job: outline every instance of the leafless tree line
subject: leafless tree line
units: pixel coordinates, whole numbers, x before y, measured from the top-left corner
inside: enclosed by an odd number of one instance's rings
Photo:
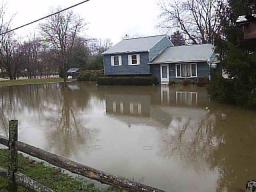
[[[40,31],[40,35],[35,35],[22,42],[17,40],[14,32],[3,34],[0,38],[0,75],[9,77],[11,79],[15,79],[21,76],[24,76],[30,78],[42,77],[42,76],[46,77],[60,74],[66,80],[67,73],[68,68],[76,66],[77,67],[85,67],[89,62],[89,58],[100,54],[110,46],[110,42],[105,40],[103,44],[101,40],[93,40],[82,37],[81,32],[84,31],[86,24],[79,16],[72,11],[68,11],[66,12],[62,12],[49,18],[44,22],[39,24]],[[11,29],[11,19],[7,18],[5,13],[6,8],[3,4],[0,8],[0,33],[3,33]]]

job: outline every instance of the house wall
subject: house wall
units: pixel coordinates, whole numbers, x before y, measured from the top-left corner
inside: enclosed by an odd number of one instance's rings
[[[209,67],[208,63],[204,62],[205,63],[198,63],[198,77],[201,78],[207,77],[208,79],[209,75]]]
[[[256,22],[250,22],[249,24],[244,27],[244,39],[248,40],[249,39],[256,39]]]
[[[150,74],[150,66],[148,65],[149,61],[149,53],[147,52],[144,52],[140,53],[132,53],[126,54],[128,53],[122,54],[118,54],[104,55],[104,74],[107,75],[146,75]],[[132,55],[130,54],[140,54],[140,64],[138,65],[128,65],[128,55]],[[122,65],[120,66],[111,66],[111,56],[115,56],[113,55],[121,55],[122,57]]]
[[[151,49],[150,48],[149,55],[149,59],[150,63],[152,61],[167,48],[173,46],[173,45],[169,39],[167,38],[169,37],[166,37],[164,38],[160,41]]]
[[[197,63],[197,73],[198,77],[196,78],[208,78],[209,74],[209,66],[206,61],[201,63]],[[157,81],[161,82],[160,68],[160,64],[151,64],[150,66],[150,70],[153,76],[154,76],[159,80]],[[177,81],[185,79],[183,78],[176,78],[176,70],[175,65],[177,64],[169,64],[169,80],[172,81]]]
[[[160,69],[160,65],[158,64],[153,64],[155,65],[151,64],[150,63],[150,68],[151,74],[157,78],[158,82],[161,82]]]

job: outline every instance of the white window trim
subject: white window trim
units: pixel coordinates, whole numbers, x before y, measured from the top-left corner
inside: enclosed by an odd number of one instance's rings
[[[113,55],[115,56],[111,56],[111,66],[116,67],[123,65],[122,64],[122,56],[120,55]],[[114,57],[115,57],[118,56],[119,61],[119,65],[114,65]]]
[[[197,63],[186,63],[182,64],[176,64],[175,66],[176,78],[197,78],[198,76],[198,68]],[[190,65],[191,75],[190,77],[182,77],[181,74],[182,74],[181,69],[181,65]],[[192,65],[195,65],[196,67],[196,75],[194,76],[192,76]],[[178,76],[178,70],[177,69],[179,65],[180,71],[180,76]]]
[[[132,55],[128,55],[128,65],[140,65],[140,54],[130,54]],[[137,59],[137,63],[136,64],[132,64],[132,56],[135,55],[136,55]]]

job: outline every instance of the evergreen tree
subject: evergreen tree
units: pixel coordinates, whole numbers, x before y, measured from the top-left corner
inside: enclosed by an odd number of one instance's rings
[[[174,35],[171,35],[171,40],[175,47],[176,46],[180,46],[185,45],[185,41],[184,36],[179,32],[181,31],[177,31],[172,34]]]
[[[237,18],[241,15],[247,15],[254,11],[250,9],[249,0],[229,0],[228,5],[225,9],[225,14],[223,15],[221,24],[223,28],[224,38],[220,39],[216,39],[217,50],[220,54],[223,67],[227,73],[229,78],[225,79],[217,75],[211,83],[210,88],[210,93],[213,98],[220,101],[233,104],[246,106],[256,108],[256,45],[252,46],[243,42],[243,33],[240,27],[236,23]]]

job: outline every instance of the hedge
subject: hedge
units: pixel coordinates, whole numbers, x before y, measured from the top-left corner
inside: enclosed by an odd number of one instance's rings
[[[154,85],[158,84],[158,82],[156,78],[152,76],[106,76],[102,77],[99,77],[97,83],[99,85],[133,85],[137,86],[150,85]]]
[[[78,81],[97,81],[97,79],[101,76],[103,76],[103,71],[101,70],[84,70],[83,72],[82,70],[78,78]]]

